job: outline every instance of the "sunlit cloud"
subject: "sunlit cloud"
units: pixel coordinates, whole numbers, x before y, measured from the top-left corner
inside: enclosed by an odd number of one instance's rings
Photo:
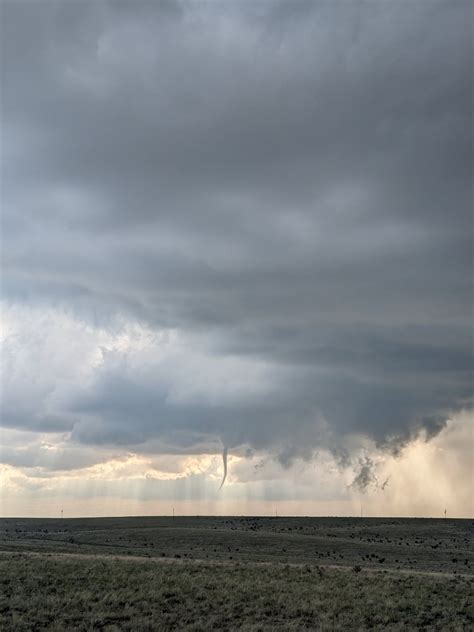
[[[246,513],[260,501],[262,514],[297,510],[301,515],[326,514],[331,506],[344,515],[358,515],[362,508],[365,515],[404,515],[437,516],[447,507],[450,515],[469,517],[473,509],[469,485],[472,480],[472,437],[474,420],[469,413],[463,413],[448,422],[446,428],[435,438],[429,441],[422,437],[408,445],[396,456],[365,445],[350,464],[341,465],[329,451],[323,451],[310,460],[297,460],[288,468],[269,454],[255,454],[250,457],[229,455],[229,475],[224,488],[218,489],[223,472],[220,455],[177,456],[128,454],[81,469],[54,471],[39,467],[1,466],[2,510],[11,516],[17,506],[33,507],[38,496],[47,499],[56,516],[58,506],[70,503],[72,498],[77,498],[82,506],[92,499],[100,503],[107,498],[109,511],[121,514],[124,501],[132,501],[138,513],[166,512],[170,502],[177,502],[185,514],[203,513],[205,507],[213,513],[225,510],[231,513]],[[363,489],[352,484],[368,454],[370,459],[372,477]],[[118,503],[114,510],[112,499],[116,499]],[[382,483],[388,480],[388,484],[382,488]]]

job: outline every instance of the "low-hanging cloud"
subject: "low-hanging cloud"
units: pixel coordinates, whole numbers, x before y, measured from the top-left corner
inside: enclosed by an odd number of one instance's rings
[[[182,453],[244,449],[270,451],[284,464],[298,457],[308,458],[320,445],[342,454],[347,435],[365,436],[394,452],[419,433],[436,436],[452,412],[469,406],[472,398],[471,309],[471,36],[468,4],[443,2],[400,4],[306,2],[257,4],[132,3],[100,2],[2,3],[3,248],[3,292],[7,309],[21,317],[6,346],[5,398],[1,424],[12,428],[66,433],[72,443]],[[371,484],[370,463],[363,463],[356,486]],[[47,310],[49,315],[39,331],[34,319]]]

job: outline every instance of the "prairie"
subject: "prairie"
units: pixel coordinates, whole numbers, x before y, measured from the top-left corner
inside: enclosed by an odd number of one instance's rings
[[[145,517],[94,519],[0,519],[0,630],[236,630],[358,630],[373,629],[396,630],[471,630],[474,625],[474,615],[471,598],[474,575],[474,555],[472,551],[473,521],[467,520],[319,518],[197,517]]]

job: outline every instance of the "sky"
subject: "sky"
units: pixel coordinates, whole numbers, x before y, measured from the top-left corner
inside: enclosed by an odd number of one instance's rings
[[[1,195],[2,393],[0,437],[0,516],[102,515],[207,514],[382,515],[473,516],[472,205],[472,4],[467,0],[264,1],[3,0],[0,4],[1,78]]]

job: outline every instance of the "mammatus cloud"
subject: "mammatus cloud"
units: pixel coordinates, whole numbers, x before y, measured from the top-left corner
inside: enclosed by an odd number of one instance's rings
[[[472,49],[470,7],[463,2],[397,3],[249,3],[137,2],[46,2],[2,2],[1,9],[2,109],[2,283],[5,325],[2,425],[12,430],[62,436],[84,467],[104,452],[183,455],[218,453],[223,445],[238,456],[269,454],[289,470],[298,461],[309,462],[320,448],[358,463],[361,440],[395,454],[418,436],[436,437],[456,411],[470,407],[472,398],[471,287]],[[4,451],[3,460],[55,465],[51,456],[32,450]],[[357,488],[373,485],[370,455],[353,482]]]

